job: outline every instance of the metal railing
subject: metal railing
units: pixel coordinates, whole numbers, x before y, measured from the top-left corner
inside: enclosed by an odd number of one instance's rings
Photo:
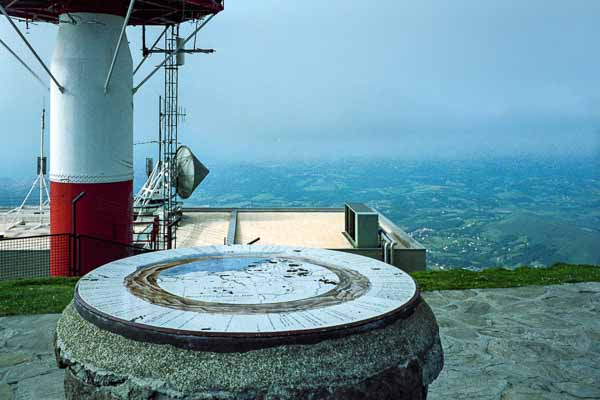
[[[160,220],[159,216],[151,214],[135,214],[135,218],[132,224],[132,233],[135,245],[138,245],[148,249],[158,250],[160,246]]]
[[[116,260],[136,255],[154,251],[153,249],[145,248],[90,236],[86,235],[77,235],[75,250],[76,259],[74,267],[75,274],[78,276],[83,275],[92,270],[100,266]]]

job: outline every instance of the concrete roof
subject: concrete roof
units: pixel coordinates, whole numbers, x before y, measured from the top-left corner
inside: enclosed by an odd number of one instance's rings
[[[351,248],[353,247],[343,235],[344,225],[344,212],[238,212],[238,224],[235,239],[235,243],[246,244],[260,236],[260,241],[256,244],[267,245],[278,245],[336,249]]]
[[[179,229],[177,231],[177,247],[181,248],[188,247],[212,245],[220,245],[224,244],[224,240],[227,236],[230,217],[230,213],[226,212],[202,212],[204,213],[185,212],[183,214]]]
[[[182,220],[177,233],[177,247],[188,247],[206,245],[222,245],[228,234],[230,223],[235,223],[235,244],[246,244],[260,237],[257,244],[264,245],[298,246],[315,248],[348,249],[353,247],[343,235],[344,225],[344,211],[290,210],[270,211],[237,210],[237,220],[232,220],[232,212],[220,211],[192,211],[186,210],[183,214]]]

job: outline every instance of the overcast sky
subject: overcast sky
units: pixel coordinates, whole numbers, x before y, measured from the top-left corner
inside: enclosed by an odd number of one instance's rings
[[[600,154],[600,0],[519,0],[353,1],[228,0],[225,11],[212,20],[202,32],[198,46],[217,49],[215,54],[189,56],[180,74],[180,100],[188,115],[179,135],[182,142],[191,146],[202,160],[287,158],[377,156],[405,158],[426,157],[463,157],[524,154],[562,156]],[[2,140],[0,166],[3,177],[23,168],[33,169],[37,149],[40,109],[50,96],[4,49],[0,48],[0,121]],[[162,89],[162,74],[158,75],[135,96],[135,142],[150,140],[157,136],[157,102]],[[41,24],[30,27],[28,37],[49,63],[57,27]],[[9,43],[33,65],[34,61],[3,19],[0,23],[0,37]],[[135,62],[140,59],[140,28],[127,30]],[[137,164],[155,147],[141,144],[135,148]],[[159,61],[156,56],[147,68]]]

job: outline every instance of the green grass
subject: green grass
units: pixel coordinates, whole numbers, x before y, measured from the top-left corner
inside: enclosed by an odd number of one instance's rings
[[[73,298],[73,293],[77,278],[36,278],[32,279],[20,279],[0,282],[0,316],[14,315],[33,314],[60,313]]]
[[[416,272],[411,274],[418,283],[421,291],[448,290],[455,290],[475,288],[502,288],[535,285],[547,285],[593,281],[600,282],[600,266],[556,264],[548,268],[534,268],[524,267],[513,270],[503,269],[488,269],[481,272],[475,272],[463,270],[436,271]],[[73,290],[78,278],[40,278],[38,279],[25,279],[0,282],[0,316],[31,314],[60,313],[73,298]]]
[[[559,264],[546,268],[521,267],[513,270],[498,268],[484,270],[480,272],[476,272],[465,270],[431,271],[415,272],[411,274],[418,283],[421,291],[474,289],[483,288],[504,288],[537,285],[550,285],[566,283],[589,282],[600,282],[600,266]]]

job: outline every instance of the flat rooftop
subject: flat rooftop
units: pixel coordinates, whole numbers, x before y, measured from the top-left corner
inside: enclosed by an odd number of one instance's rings
[[[184,212],[177,232],[177,247],[190,247],[214,245],[223,245],[227,238],[231,212]]]
[[[375,211],[378,215],[378,222],[382,240],[376,247],[355,247],[344,232],[346,223],[344,208],[183,208],[182,217],[177,233],[176,247],[181,248],[198,246],[232,244],[246,244],[271,245],[328,249],[357,254],[387,262],[408,272],[426,269],[426,251],[424,247],[383,215],[375,210],[368,209],[369,213]],[[387,237],[385,246],[383,236]]]
[[[344,211],[302,211],[294,210],[268,211],[234,210],[229,212],[201,211],[186,210],[183,214],[180,226],[177,232],[177,247],[189,247],[205,245],[221,245],[225,243],[246,244],[260,238],[256,243],[262,245],[280,245],[322,248],[349,249],[353,247],[342,233],[344,229]]]
[[[352,248],[350,242],[343,236],[344,224],[344,212],[239,212],[238,217],[238,224],[235,236],[235,243],[246,244],[257,238],[261,238],[256,244],[269,245],[296,246],[318,248]]]
[[[7,238],[14,238],[41,235],[47,235],[50,233],[49,220],[49,209],[46,208],[44,214],[40,214],[37,207],[26,207],[19,213],[8,213],[10,209],[0,209],[0,236]]]

